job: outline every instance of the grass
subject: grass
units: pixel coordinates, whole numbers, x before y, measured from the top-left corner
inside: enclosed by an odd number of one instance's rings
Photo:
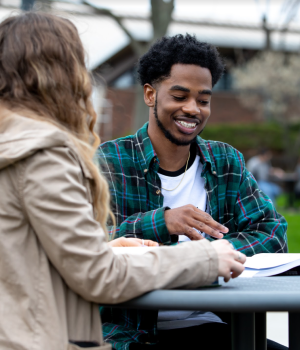
[[[288,223],[288,229],[287,233],[288,241],[289,252],[292,253],[300,253],[300,213],[296,214],[288,213],[283,213],[283,214],[286,219]]]
[[[287,198],[284,194],[277,199],[277,203],[276,208],[279,213],[284,216],[288,223],[288,228],[287,233],[289,253],[300,253],[300,201],[296,201],[295,208],[290,209],[286,209],[285,206],[287,202]]]

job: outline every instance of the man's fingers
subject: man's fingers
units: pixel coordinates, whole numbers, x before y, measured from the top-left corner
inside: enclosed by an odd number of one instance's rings
[[[213,228],[208,226],[202,222],[197,221],[192,219],[189,223],[190,225],[190,226],[194,227],[200,231],[206,233],[211,236],[217,238],[223,238],[223,234],[218,231],[213,229]]]
[[[195,213],[193,218],[198,221],[201,222],[210,227],[216,231],[223,233],[227,233],[228,232],[228,228],[222,225],[213,219],[208,213],[204,212],[197,208],[196,207],[194,211]]]
[[[200,234],[192,227],[187,226],[185,232],[184,232],[187,237],[191,239],[189,240],[200,240],[204,238],[201,234]]]
[[[197,232],[190,231],[190,227],[192,229],[194,228],[211,236],[217,238],[223,238],[223,233],[228,233],[228,228],[227,228],[216,221],[207,213],[199,209],[192,205],[186,205],[181,207],[168,210],[164,213],[166,225],[171,235],[179,235],[184,234],[193,240],[197,240],[202,239],[197,236]]]

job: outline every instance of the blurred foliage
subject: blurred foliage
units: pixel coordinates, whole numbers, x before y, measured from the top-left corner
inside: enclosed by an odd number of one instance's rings
[[[299,98],[300,84],[300,77],[297,73],[300,69],[300,58],[298,54],[289,54],[271,51],[265,51],[258,54],[253,58],[244,64],[236,67],[231,70],[234,77],[235,85],[240,94],[241,101],[245,107],[255,110],[268,121],[272,120],[281,123],[287,119],[286,114],[290,105],[291,101]],[[296,116],[300,121],[300,115]]]
[[[300,69],[300,58],[298,54],[288,54],[283,52],[265,51],[257,54],[255,57],[241,65],[233,68],[232,72],[235,82],[235,86],[239,92],[240,101],[246,107],[257,112],[265,121],[277,123],[284,132],[281,133],[281,140],[278,139],[281,148],[283,146],[286,158],[294,158],[299,153],[300,143],[300,130],[295,138],[294,122],[300,123],[299,103],[300,91],[300,75],[297,73]],[[297,111],[291,111],[291,105],[297,106]]]
[[[229,144],[241,151],[258,150],[263,147],[277,152],[284,150],[283,134],[284,130],[280,128],[278,124],[274,123],[253,123],[249,124],[229,124],[207,125],[201,136],[203,139],[221,141]],[[295,142],[300,131],[300,123],[294,124],[290,134],[291,141]],[[300,150],[298,150],[298,154],[300,155]]]

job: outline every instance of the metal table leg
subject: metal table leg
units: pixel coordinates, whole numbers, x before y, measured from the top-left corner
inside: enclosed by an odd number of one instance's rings
[[[260,313],[255,313],[255,350],[267,350],[267,344],[266,325],[266,315],[265,311]]]
[[[232,335],[232,350],[255,350],[255,313],[232,313],[232,323],[231,327]]]
[[[292,350],[299,350],[300,348],[300,313],[289,312],[289,349]]]

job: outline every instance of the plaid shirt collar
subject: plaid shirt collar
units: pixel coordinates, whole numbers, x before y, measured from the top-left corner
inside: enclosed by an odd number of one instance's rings
[[[148,121],[142,128],[137,131],[134,138],[135,142],[135,146],[137,151],[137,156],[142,167],[149,171],[152,163],[155,158],[159,165],[159,160],[155,151],[153,147],[152,143],[148,134]],[[208,149],[205,143],[201,137],[197,135],[196,142],[198,146],[199,154],[201,161],[203,165],[203,170],[207,169],[211,169],[212,174],[216,175],[217,174],[214,161],[212,161],[213,156],[211,150]]]

